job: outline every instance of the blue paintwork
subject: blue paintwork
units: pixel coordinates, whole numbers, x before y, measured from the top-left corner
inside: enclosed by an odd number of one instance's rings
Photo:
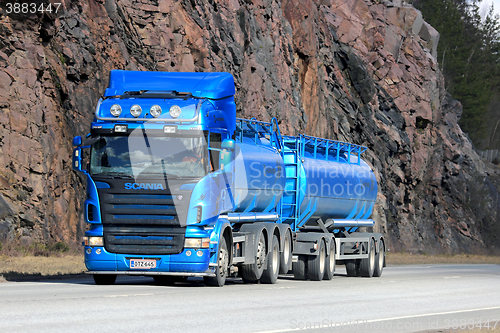
[[[234,96],[235,93],[234,80],[231,74],[223,72],[217,73],[213,72],[209,73],[197,72],[197,73],[163,72],[129,71],[123,70],[111,70],[110,75],[109,86],[104,93],[104,97],[120,95],[127,91],[138,91],[142,90],[161,91],[166,91],[189,92],[194,96],[199,98],[220,99]]]
[[[162,113],[158,119],[174,120],[169,114],[169,110],[172,105],[181,106],[182,112],[179,118],[175,118],[178,124],[185,124],[180,127],[189,131],[195,124],[201,125],[201,129],[220,128],[233,132],[235,127],[236,106],[234,100],[235,89],[233,76],[228,73],[188,73],[166,72],[150,72],[115,70],[110,72],[110,83],[104,94],[104,99],[99,104],[97,111],[97,119],[91,126],[102,126],[105,122],[112,128],[114,121],[102,120],[98,118],[115,118],[110,114],[110,109],[113,104],[118,104],[123,108],[119,119],[135,119],[129,112],[131,106],[137,104],[141,106],[142,112],[138,118],[145,121],[154,120],[152,116],[147,114],[152,105],[161,105]],[[155,98],[137,98],[130,96],[120,98],[114,96],[123,96],[126,91],[140,91],[142,90],[161,92],[172,91],[191,93],[192,97],[185,100],[180,98],[171,99]],[[196,114],[196,110],[200,102],[199,117],[194,121],[187,124],[178,122],[181,120],[192,119]],[[157,127],[163,128],[164,123]]]
[[[88,223],[92,224],[97,223],[101,224],[101,213],[98,194],[96,184],[89,174],[87,172],[86,176],[87,182],[87,198],[84,203],[84,220]],[[93,219],[91,222],[88,218],[88,210],[89,204],[93,210]],[[102,182],[96,182],[100,187],[104,186]],[[101,232],[102,234],[102,227]]]
[[[368,219],[372,213],[377,194],[377,183],[373,171],[360,157],[365,148],[357,145],[305,136],[293,137],[282,137],[275,118],[270,123],[235,118],[234,83],[232,76],[227,73],[178,73],[119,71],[111,71],[109,87],[96,111],[96,118],[92,123],[92,130],[112,130],[115,124],[127,124],[129,129],[151,129],[162,130],[166,124],[176,126],[179,134],[210,130],[222,133],[222,138],[234,137],[234,141],[229,140],[222,144],[220,163],[224,170],[215,170],[194,183],[187,183],[180,186],[179,190],[191,191],[186,221],[186,237],[210,238],[210,249],[204,249],[201,258],[194,254],[188,256],[185,249],[178,255],[131,255],[108,253],[103,247],[100,254],[95,254],[95,247],[90,254],[85,254],[85,262],[89,270],[113,271],[118,270],[132,270],[126,257],[160,258],[154,271],[203,273],[213,270],[209,263],[216,264],[219,240],[225,228],[231,228],[231,224],[223,214],[238,213],[247,218],[262,213],[280,215],[276,223],[288,223],[295,232],[299,227],[318,219]],[[91,225],[85,236],[99,236],[103,234],[97,188],[109,187],[108,183],[94,181],[85,171],[87,178],[87,197],[84,210],[85,221]],[[193,96],[187,99],[176,99],[119,97],[126,91],[136,91],[140,90],[189,92]],[[153,104],[161,105],[164,113],[155,122],[146,114]],[[134,104],[140,105],[143,110],[140,121],[133,121],[128,109]],[[181,117],[175,120],[167,113],[171,105],[179,105],[183,110]],[[114,104],[119,104],[122,108],[120,119],[105,120],[113,117],[108,110]],[[127,207],[139,212],[129,218],[140,216],[140,210],[151,206],[131,204]],[[93,208],[94,221],[88,221],[87,208],[90,204]],[[199,207],[201,207],[201,222],[196,221]],[[141,190],[130,191],[130,197]],[[341,229],[354,231],[356,227]],[[191,122],[180,122],[194,117]]]
[[[285,181],[284,166],[282,156],[274,148],[270,146],[269,141],[263,140],[257,145],[250,139],[245,138],[243,143],[240,142],[236,143],[235,152],[235,157],[233,165],[234,180],[233,193],[235,204],[232,212],[266,212],[276,209],[277,204],[281,198],[285,187]],[[276,203],[274,207],[268,206],[272,202]]]

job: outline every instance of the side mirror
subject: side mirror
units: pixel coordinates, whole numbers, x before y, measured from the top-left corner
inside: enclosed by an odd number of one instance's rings
[[[235,148],[235,141],[231,139],[226,139],[222,141],[221,146],[222,149],[230,150],[234,150]]]
[[[235,141],[231,139],[225,139],[221,144],[221,150],[222,150],[219,156],[219,160],[220,170],[225,170],[226,167],[230,164],[233,159],[233,157],[235,146]]]
[[[81,136],[77,136],[73,138],[73,146],[80,146],[82,143],[82,138]]]

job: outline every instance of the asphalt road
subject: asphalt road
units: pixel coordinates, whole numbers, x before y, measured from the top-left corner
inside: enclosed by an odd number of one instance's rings
[[[275,285],[247,285],[236,279],[230,279],[224,288],[205,287],[199,279],[173,286],[156,285],[150,277],[118,277],[116,284],[111,286],[96,286],[91,278],[29,282],[0,282],[0,332],[285,332],[306,329],[324,332],[410,332],[465,327],[489,331],[484,325],[500,327],[500,265],[420,265],[387,267],[381,278],[347,278],[343,265],[338,267],[333,281],[296,281],[290,276],[282,276]]]

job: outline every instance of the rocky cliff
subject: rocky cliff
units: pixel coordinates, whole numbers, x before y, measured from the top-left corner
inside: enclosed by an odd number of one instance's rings
[[[499,244],[496,187],[488,181],[486,170],[457,123],[461,113],[460,103],[447,97],[442,76],[434,55],[438,35],[413,7],[381,0],[178,0],[87,0],[66,0],[61,12],[30,15],[0,13],[0,237],[76,241],[81,237],[85,227],[82,223],[83,179],[71,170],[71,137],[87,133],[97,99],[107,86],[108,73],[112,68],[169,71],[226,71],[233,74],[237,83],[238,116],[269,120],[276,116],[285,134],[303,133],[357,143],[368,147],[367,159],[376,171],[380,189],[375,217],[377,224],[375,229],[388,235],[390,249],[426,252],[472,252]]]

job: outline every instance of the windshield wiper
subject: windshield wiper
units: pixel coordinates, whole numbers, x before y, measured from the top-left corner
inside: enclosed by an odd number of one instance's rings
[[[197,177],[191,176],[182,176],[174,174],[166,173],[142,173],[139,175],[152,175],[163,176],[167,178],[174,179],[184,179],[195,178]]]
[[[106,173],[92,174],[95,176],[107,176],[111,177],[115,179],[130,179],[135,177],[125,172],[108,172]]]

